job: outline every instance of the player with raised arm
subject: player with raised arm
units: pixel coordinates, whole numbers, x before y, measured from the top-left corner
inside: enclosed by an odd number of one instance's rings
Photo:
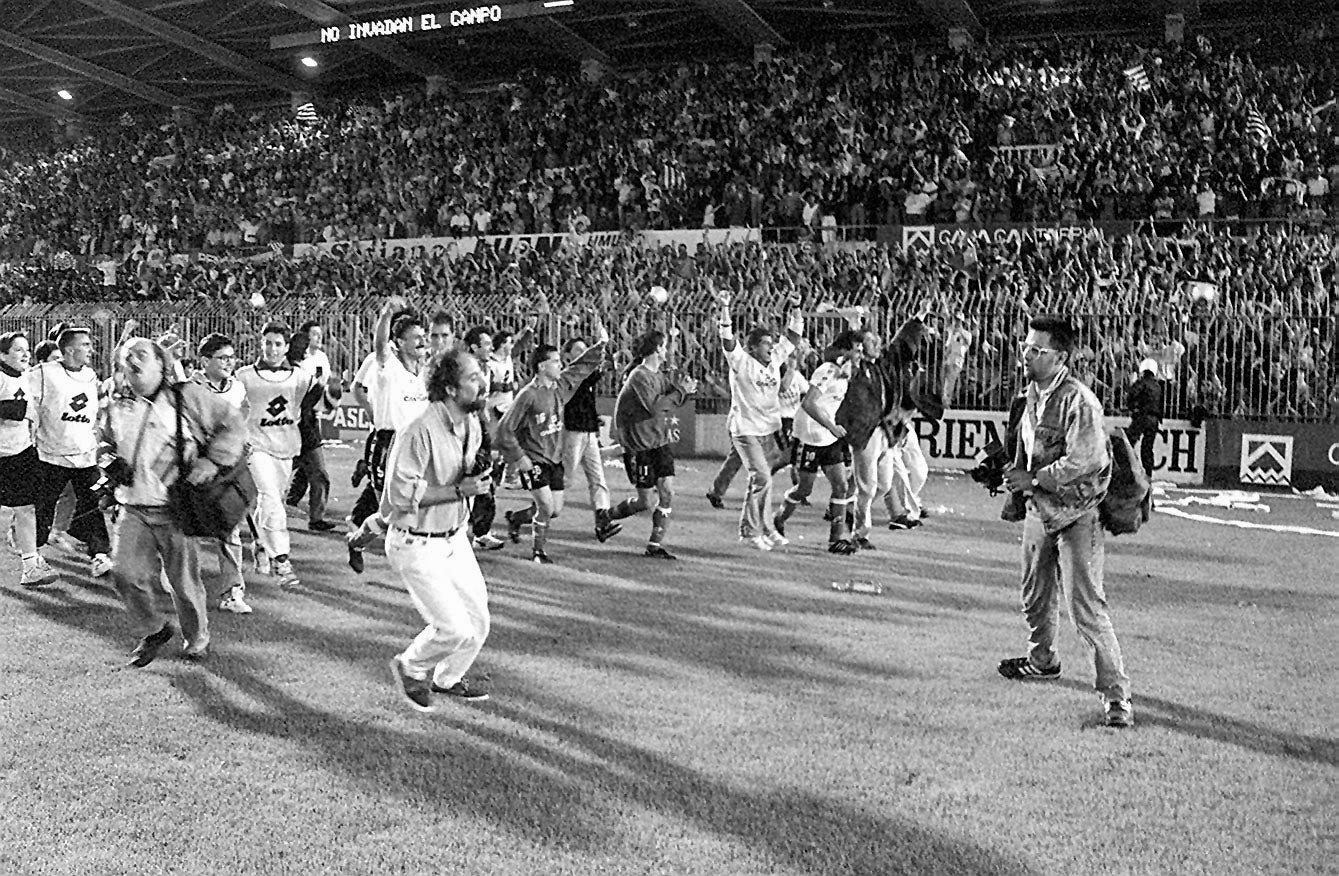
[[[662,370],[668,351],[668,343],[664,332],[652,329],[634,340],[632,351],[634,362],[627,374],[615,406],[615,428],[624,449],[624,465],[629,481],[637,490],[637,497],[623,500],[610,511],[610,521],[616,521],[647,510],[652,511],[652,529],[644,555],[669,561],[677,558],[663,547],[672,509],[675,464],[669,431],[669,419],[672,410],[683,404],[697,389],[697,381],[689,376],[677,385]]]
[[[543,343],[531,355],[535,376],[517,394],[496,428],[495,441],[506,462],[517,469],[523,486],[531,492],[533,501],[528,508],[507,512],[508,535],[513,542],[518,542],[521,529],[529,523],[532,527],[532,560],[544,564],[552,562],[545,551],[550,520],[560,514],[563,504],[565,482],[562,455],[564,408],[582,381],[599,368],[608,339],[607,332],[599,326],[599,340],[578,359],[564,367],[559,349]]]
[[[784,335],[774,340],[772,330],[757,326],[748,332],[743,347],[735,341],[730,312],[730,295],[724,292],[721,296],[718,330],[730,369],[731,402],[727,423],[733,444],[748,474],[748,491],[741,511],[739,529],[741,538],[764,552],[788,541],[774,529],[771,502],[772,470],[780,460],[781,449],[778,437],[782,427],[780,396],[781,369],[792,351],[800,342],[803,325],[798,294],[788,299],[791,311]]]

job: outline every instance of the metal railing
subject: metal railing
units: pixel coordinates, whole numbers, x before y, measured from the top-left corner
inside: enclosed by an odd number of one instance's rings
[[[1165,389],[1165,416],[1185,418],[1231,417],[1339,423],[1339,361],[1331,354],[1339,329],[1334,312],[1303,312],[1247,317],[1206,309],[1156,318],[1140,312],[1109,311],[1071,314],[1079,339],[1072,370],[1093,389],[1111,414],[1125,413],[1128,389],[1145,357],[1158,361]],[[140,335],[153,336],[172,330],[193,345],[214,330],[233,338],[243,359],[257,355],[259,330],[273,318],[292,325],[318,318],[325,330],[327,351],[337,372],[351,373],[370,350],[376,312],[368,304],[346,305],[295,300],[256,310],[241,302],[137,303],[14,305],[0,310],[0,331],[24,330],[31,337],[43,337],[59,322],[91,327],[97,348],[109,354],[126,319],[137,319]],[[536,341],[555,343],[575,335],[592,336],[599,318],[612,332],[614,365],[601,391],[616,394],[632,338],[651,327],[664,330],[671,340],[669,371],[698,378],[703,412],[719,409],[728,390],[728,370],[715,326],[715,311],[699,302],[613,314],[584,313],[563,317],[550,313],[534,318],[511,312],[492,299],[450,303],[460,334],[472,324],[521,332],[532,322]],[[1012,309],[985,309],[965,314],[962,323],[929,317],[922,365],[929,374],[952,379],[946,393],[949,406],[960,409],[1002,410],[1023,386],[1016,345],[1026,335],[1027,313]],[[847,320],[837,313],[808,314],[805,329],[807,363],[810,367]],[[864,326],[888,339],[907,315],[876,308],[865,313]],[[429,315],[442,303],[422,300],[414,303]],[[754,316],[780,327],[780,307],[773,317],[755,312]],[[518,371],[529,373],[525,349],[517,354]],[[965,348],[951,339],[959,327],[968,338]]]

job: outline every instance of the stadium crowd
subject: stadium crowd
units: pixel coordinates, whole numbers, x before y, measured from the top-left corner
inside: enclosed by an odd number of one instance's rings
[[[929,326],[962,362],[957,404],[997,408],[1011,391],[1009,343],[1027,314],[1054,309],[1090,315],[1084,357],[1087,383],[1117,402],[1138,360],[1160,350],[1175,411],[1334,419],[1339,413],[1333,358],[1333,315],[1339,299],[1339,241],[1326,223],[1339,203],[1339,112],[1332,103],[1339,63],[1324,51],[1290,64],[1241,39],[1218,37],[1146,49],[1121,41],[986,45],[961,53],[916,51],[893,45],[795,49],[764,65],[725,63],[638,72],[598,83],[537,73],[473,99],[421,94],[323,104],[316,124],[298,124],[290,114],[217,106],[206,118],[133,120],[61,148],[0,152],[0,303],[221,300],[266,306],[315,299],[353,312],[388,294],[447,300],[506,325],[569,319],[594,311],[622,316],[608,327],[617,347],[672,314],[676,360],[702,381],[704,395],[725,395],[719,354],[702,341],[715,289],[731,288],[746,318],[763,318],[792,290],[812,309],[929,313]],[[349,250],[333,256],[289,258],[265,249],[269,243],[724,225],[808,228],[796,245],[726,244],[656,249],[632,241],[516,253],[479,245],[460,258]],[[833,226],[1017,221],[1056,223],[1148,220],[1136,233],[1115,235],[1090,228],[1059,240],[970,235],[920,248],[888,243],[836,244]],[[1287,217],[1292,227],[1200,225],[1194,219]],[[1152,221],[1189,220],[1181,230],[1152,232]],[[1137,64],[1150,83],[1140,91],[1125,73]],[[653,285],[669,292],[664,309],[646,297]],[[366,339],[349,337],[347,358],[362,352]]]
[[[82,255],[231,250],[265,243],[501,233],[742,225],[757,227],[1210,217],[1333,216],[1339,189],[1339,148],[1333,103],[1339,63],[1334,52],[1313,52],[1300,64],[1240,38],[1199,39],[1145,49],[1127,40],[985,45],[958,54],[863,41],[781,52],[770,64],[714,63],[636,72],[595,81],[534,73],[480,96],[405,94],[383,99],[322,103],[315,124],[296,123],[290,111],[243,110],[224,104],[202,118],[138,118],[60,148],[20,149],[0,155],[0,243],[12,257],[66,250]],[[1142,69],[1149,90],[1136,90],[1124,71]]]
[[[961,239],[928,247],[875,244],[850,245],[729,243],[647,249],[636,242],[563,247],[547,254],[502,252],[483,247],[456,260],[350,249],[339,255],[163,265],[152,274],[132,279],[153,299],[222,296],[244,316],[279,305],[310,313],[318,301],[346,314],[368,312],[388,293],[449,306],[463,322],[485,322],[512,328],[581,324],[593,313],[610,314],[609,331],[618,349],[652,325],[673,327],[674,359],[701,381],[703,397],[724,397],[723,368],[709,330],[715,291],[731,289],[742,317],[754,323],[773,320],[777,302],[796,291],[811,312],[849,312],[853,307],[888,316],[924,311],[935,348],[960,359],[961,377],[954,405],[994,409],[1007,404],[1014,377],[1009,339],[1028,315],[1060,309],[1084,316],[1082,370],[1092,389],[1118,405],[1137,363],[1152,354],[1163,364],[1171,410],[1184,415],[1263,413],[1284,418],[1332,419],[1339,415],[1339,392],[1333,346],[1339,295],[1339,238],[1330,233],[1297,234],[1284,227],[1257,226],[1246,237],[1223,225],[1198,225],[1171,237],[1143,233],[1111,238],[1094,228],[1068,238]],[[332,325],[336,370],[351,369],[367,340]],[[101,288],[90,280],[81,292],[64,294],[64,300],[98,300]],[[648,292],[663,286],[669,299],[659,305]]]

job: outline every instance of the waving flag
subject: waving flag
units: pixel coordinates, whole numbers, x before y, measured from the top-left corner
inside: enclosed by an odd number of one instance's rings
[[[1151,90],[1151,82],[1142,63],[1141,63],[1123,71],[1128,82],[1134,90],[1143,92]]]
[[[1252,109],[1247,112],[1246,129],[1248,136],[1254,139],[1262,145],[1272,140],[1273,136],[1272,132],[1261,113],[1257,109]]]
[[[319,120],[313,103],[309,101],[300,105],[296,108],[295,115],[297,121],[306,124],[314,124]]]

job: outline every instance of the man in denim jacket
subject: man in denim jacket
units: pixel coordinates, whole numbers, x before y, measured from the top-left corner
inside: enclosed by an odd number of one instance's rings
[[[1126,728],[1134,723],[1129,681],[1107,607],[1103,584],[1104,539],[1098,508],[1110,483],[1111,465],[1101,405],[1097,398],[1070,373],[1067,365],[1075,343],[1074,330],[1064,318],[1042,317],[1032,319],[1026,341],[1021,346],[1021,357],[1029,384],[1013,466],[1006,476],[1009,489],[1028,498],[1023,538],[1022,605],[1031,632],[1029,655],[1003,660],[997,668],[1003,677],[1022,680],[1057,678],[1061,667],[1054,645],[1062,589],[1078,632],[1095,653],[1096,688],[1104,698],[1106,725]]]

